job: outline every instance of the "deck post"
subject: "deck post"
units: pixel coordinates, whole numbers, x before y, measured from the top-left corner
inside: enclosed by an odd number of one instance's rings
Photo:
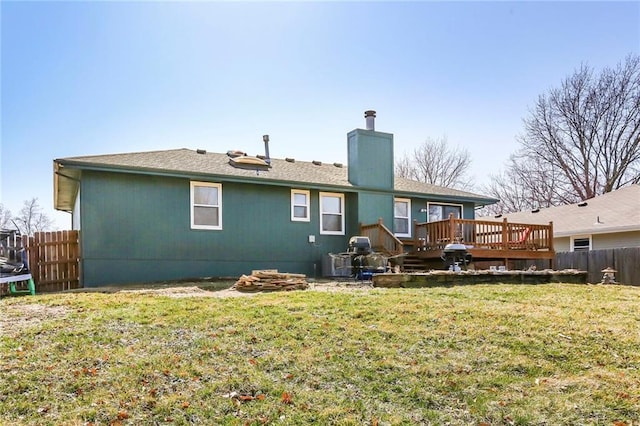
[[[549,221],[549,251],[554,252],[555,254],[554,243],[554,242],[553,221]],[[550,261],[550,269],[554,270],[555,266],[555,255]]]
[[[502,235],[502,249],[507,251],[508,247],[508,242],[509,240],[507,230],[508,226],[507,222],[507,218],[503,218]]]
[[[455,228],[455,224],[454,213],[450,213],[449,216],[449,242],[454,243],[455,241],[455,233],[456,235]]]

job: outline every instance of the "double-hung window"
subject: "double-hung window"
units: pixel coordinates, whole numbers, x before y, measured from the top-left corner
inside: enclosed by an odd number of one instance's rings
[[[320,192],[320,234],[339,235],[345,235],[344,201],[344,194]]]
[[[310,222],[310,191],[306,190],[301,190],[291,189],[291,221],[297,221]]]
[[[394,201],[394,232],[396,236],[403,237],[411,237],[410,225],[411,223],[411,199],[397,198]]]
[[[203,182],[191,182],[190,200],[191,208],[191,229],[201,229],[222,230],[222,184]]]

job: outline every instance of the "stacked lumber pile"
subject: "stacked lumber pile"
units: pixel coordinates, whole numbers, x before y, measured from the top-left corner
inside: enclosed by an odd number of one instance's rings
[[[243,275],[238,279],[232,288],[238,291],[244,292],[277,291],[303,290],[308,288],[308,284],[306,281],[306,275],[302,274],[284,273],[280,273],[276,270],[253,270],[250,276]]]

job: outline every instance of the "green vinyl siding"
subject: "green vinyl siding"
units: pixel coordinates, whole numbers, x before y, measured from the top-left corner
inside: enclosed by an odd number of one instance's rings
[[[349,182],[364,189],[378,189],[382,190],[393,191],[394,185],[394,166],[393,143],[393,134],[357,129],[348,134],[348,176]]]
[[[242,274],[249,274],[254,269],[278,269],[285,272],[305,273],[309,276],[319,273],[321,257],[325,253],[345,251],[349,236],[357,233],[357,219],[349,204],[354,202],[354,194],[345,194],[345,236],[319,235],[319,218],[318,191],[311,190],[311,220],[307,222],[291,221],[291,188],[228,182],[214,182],[222,184],[222,230],[190,229],[190,180],[186,179],[117,173],[92,172],[84,171],[81,196],[83,281],[85,286],[204,277],[236,277]],[[316,240],[313,245],[308,242],[308,235],[314,235]]]
[[[361,192],[358,197],[359,199],[358,219],[361,224],[370,224],[377,223],[380,218],[382,218],[383,222],[390,230],[393,225],[394,214],[393,210],[394,206],[394,199],[393,194],[385,193]]]

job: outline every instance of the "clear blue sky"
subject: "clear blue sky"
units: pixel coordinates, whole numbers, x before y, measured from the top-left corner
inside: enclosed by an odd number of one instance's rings
[[[516,137],[522,130],[522,121],[539,95],[556,86],[584,62],[597,69],[614,66],[630,53],[640,54],[640,2],[239,2],[1,2],[1,202],[16,214],[25,200],[35,196],[61,229],[70,228],[70,215],[53,212],[52,159],[74,156],[180,148],[203,148],[217,153],[239,148],[253,155],[263,152],[262,134],[270,134],[270,156],[346,163],[346,132],[364,125],[363,111],[377,109],[376,129],[394,134],[396,157],[412,150],[430,137],[446,136],[451,144],[468,148],[474,159],[471,173],[479,184],[487,181],[488,174],[500,171],[509,155],[518,148]]]

